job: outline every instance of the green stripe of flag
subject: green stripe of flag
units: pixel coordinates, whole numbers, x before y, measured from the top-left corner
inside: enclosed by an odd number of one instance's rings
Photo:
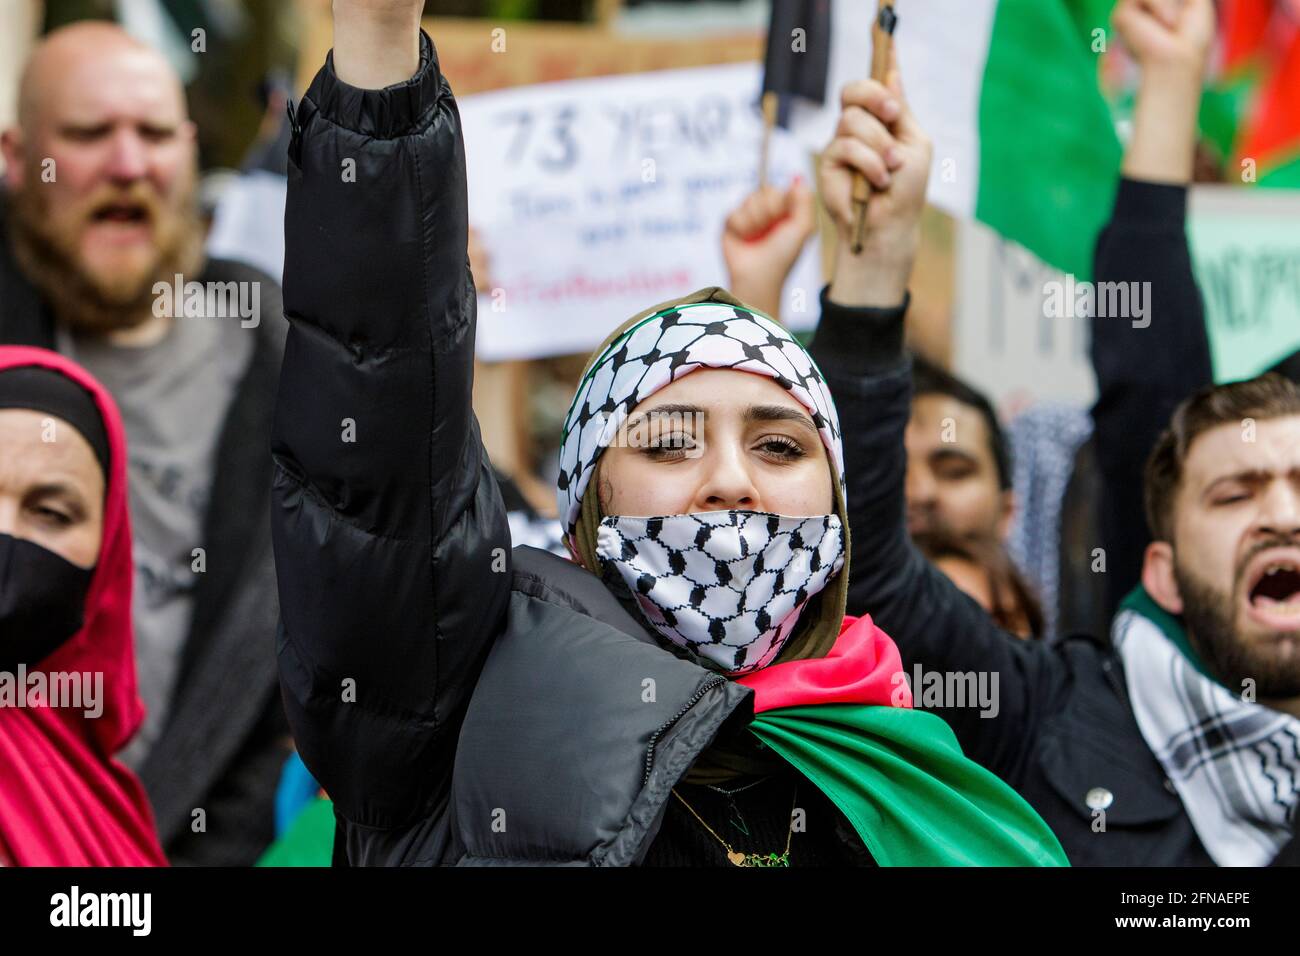
[[[1099,89],[1094,30],[1101,29],[1107,44],[1112,0],[1001,0],[996,11],[979,107],[980,179],[975,212],[979,220],[1028,248],[1045,261],[1082,279],[1091,277],[1093,250],[1098,232],[1110,216],[1122,153],[1108,106]]]

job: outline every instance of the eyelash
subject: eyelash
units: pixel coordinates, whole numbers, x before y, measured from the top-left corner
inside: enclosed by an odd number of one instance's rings
[[[679,432],[669,435],[657,436],[652,443],[643,448],[643,453],[655,460],[677,460],[684,457],[684,453],[697,447],[693,437],[686,433]],[[785,436],[766,436],[758,442],[755,448],[772,456],[789,461],[797,460],[806,456],[807,452],[798,442]],[[777,450],[773,451],[772,446],[777,446]]]
[[[692,450],[696,447],[693,436],[684,432],[673,433],[655,436],[641,451],[649,457],[655,460],[676,460],[684,457],[685,452]]]
[[[69,527],[73,522],[72,517],[62,512],[43,506],[37,506],[34,510],[41,518],[61,527]]]
[[[804,457],[807,453],[803,447],[796,441],[786,436],[766,436],[759,444],[760,448],[775,445],[782,446],[783,450],[777,453],[781,457],[792,460]]]

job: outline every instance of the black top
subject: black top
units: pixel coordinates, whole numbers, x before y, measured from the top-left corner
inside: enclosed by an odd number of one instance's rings
[[[1144,550],[1151,539],[1143,506],[1143,472],[1150,452],[1179,402],[1214,379],[1201,295],[1195,280],[1186,233],[1187,187],[1122,179],[1119,186],[1111,219],[1099,235],[1094,256],[1094,282],[1149,283],[1147,327],[1137,327],[1128,318],[1094,317],[1090,320],[1092,362],[1099,394],[1093,410],[1095,457],[1101,481],[1098,515],[1100,542],[1107,556],[1107,619],[1115,612],[1121,599],[1139,582]]]
[[[782,855],[789,839],[789,865],[798,866],[876,865],[855,837],[846,832],[848,825],[836,807],[811,782],[792,771],[764,777],[739,779],[718,789],[699,785],[679,784],[674,790],[735,852]],[[675,795],[668,803],[663,823],[644,860],[644,866],[731,866],[725,850]]]

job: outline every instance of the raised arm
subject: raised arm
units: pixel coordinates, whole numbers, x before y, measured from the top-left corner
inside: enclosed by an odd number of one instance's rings
[[[510,580],[508,521],[470,408],[476,300],[468,267],[465,167],[458,111],[428,36],[418,30],[420,2],[335,2],[335,48],[298,107],[290,152],[284,297],[290,324],[272,439],[275,464],[273,530],[282,616],[279,656],[285,706],[303,759],[349,822],[391,829],[420,820],[446,793],[459,718],[505,610]]]
[[[849,614],[869,614],[897,643],[909,676],[916,665],[933,672],[998,676],[992,706],[981,708],[975,700],[957,708],[951,699],[934,709],[951,724],[966,754],[1014,783],[1028,749],[1024,730],[1052,702],[1061,667],[1055,655],[1040,644],[1019,640],[999,630],[986,613],[921,556],[906,533],[904,432],[910,416],[911,364],[902,349],[908,283],[919,240],[919,223],[932,149],[907,108],[896,78],[888,89],[867,80],[847,87],[842,98],[846,108],[835,139],[825,153],[821,170],[822,192],[839,235],[834,278],[823,298],[823,313],[811,351],[829,382],[839,413],[845,451],[851,547]],[[869,205],[867,242],[859,256],[851,253],[850,170],[863,170],[877,188]]]
[[[1180,400],[1212,380],[1212,364],[1202,302],[1194,276],[1185,228],[1187,189],[1192,179],[1201,86],[1214,28],[1212,0],[1125,0],[1116,8],[1112,23],[1142,68],[1132,139],[1127,147],[1112,219],[1098,238],[1093,279],[1098,283],[1119,283],[1128,288],[1131,316],[1095,316],[1091,321],[1091,353],[1098,386],[1098,400],[1093,410],[1097,459],[1103,482],[1099,530],[1107,558],[1108,616],[1139,580],[1143,552],[1150,539],[1143,508],[1143,470],[1150,451]]]

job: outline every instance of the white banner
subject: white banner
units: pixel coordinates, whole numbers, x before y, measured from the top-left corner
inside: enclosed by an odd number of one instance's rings
[[[736,64],[543,84],[465,97],[460,103],[467,154],[470,222],[479,231],[490,256],[493,292],[480,296],[477,351],[487,361],[588,352],[623,320],[652,305],[706,286],[728,284],[720,248],[725,215],[756,186],[761,137],[759,64]],[[786,326],[800,330],[816,325],[821,277],[816,239],[809,243],[786,285],[781,317]],[[789,135],[777,130],[771,145],[769,180],[784,187],[797,172],[813,184],[811,158]]]
[[[1085,316],[1048,317],[1044,307],[1050,289],[1079,285],[1073,279],[982,224],[966,221],[959,224],[954,366],[960,375],[987,393],[1008,417],[1038,399],[1055,399],[1090,406],[1096,396],[1096,384],[1088,353],[1089,321]],[[1254,377],[1300,348],[1300,229],[1300,192],[1197,184],[1189,192],[1187,235],[1213,355],[1216,382]],[[1178,321],[1180,317],[1164,314],[1163,321]]]
[[[1066,274],[1042,262],[1033,253],[976,221],[958,220],[958,260],[954,330],[954,371],[989,397],[1007,421],[1036,401],[1048,399],[1090,406],[1095,399],[1096,385],[1088,354],[1089,320],[1081,315],[1054,319],[1044,316],[1045,289],[1054,283],[1064,284]]]

